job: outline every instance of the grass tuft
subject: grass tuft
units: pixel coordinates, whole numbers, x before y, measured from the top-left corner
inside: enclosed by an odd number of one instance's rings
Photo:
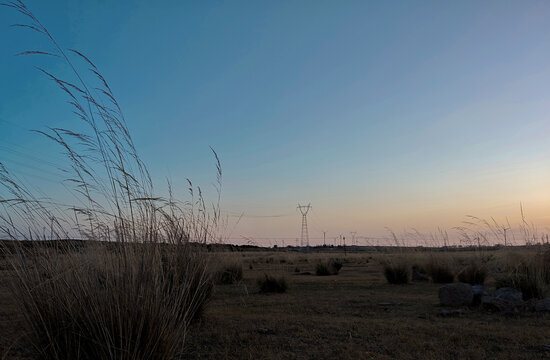
[[[454,280],[454,273],[452,269],[452,265],[447,262],[443,259],[440,259],[432,256],[428,262],[425,267],[433,282],[436,283],[452,283]]]
[[[243,279],[243,268],[241,263],[233,262],[235,263],[230,263],[226,264],[220,268],[217,272],[215,276],[217,284],[232,284],[239,281]]]
[[[3,4],[25,17],[26,27],[45,35],[49,52],[25,51],[19,55],[47,56],[58,61],[54,68],[68,77],[63,80],[43,67],[37,67],[41,74],[61,90],[69,104],[68,113],[74,114],[78,130],[50,127],[43,131],[36,131],[61,149],[66,163],[57,163],[74,203],[64,205],[29,186],[0,162],[0,238],[12,239],[10,262],[15,276],[9,288],[23,317],[27,340],[42,359],[106,359],[129,360],[152,359],[166,360],[180,357],[190,324],[200,315],[211,294],[212,282],[203,250],[206,243],[215,239],[219,215],[219,204],[207,204],[200,190],[189,181],[190,201],[179,201],[174,198],[170,183],[164,197],[158,195],[147,167],[139,156],[118,103],[106,80],[89,58],[75,50],[65,50],[22,1],[18,0]],[[219,158],[212,149],[216,161],[219,199],[222,173]],[[66,239],[82,239],[87,245],[79,248]],[[45,244],[46,228],[51,242]]]
[[[467,283],[473,285],[484,285],[488,273],[486,267],[477,263],[472,263],[464,268],[458,273],[457,278],[459,282]]]
[[[343,264],[339,261],[334,259],[331,259],[327,260],[321,260],[317,262],[315,267],[316,271],[316,275],[321,276],[337,275],[343,266]]]
[[[288,286],[286,278],[284,276],[276,277],[272,275],[264,274],[264,277],[258,279],[257,282],[260,289],[260,293],[283,293],[287,291]]]
[[[410,275],[409,272],[409,266],[404,263],[388,263],[384,264],[384,275],[386,279],[389,284],[408,284]]]
[[[13,264],[18,280],[11,284],[12,293],[21,299],[20,305],[29,330],[28,339],[42,359],[172,359],[180,352],[190,324],[200,316],[211,293],[212,285],[203,256],[194,252],[186,245],[181,247],[164,244],[127,244],[110,248],[101,243],[96,243],[78,251],[71,249],[60,250],[44,248],[39,245],[20,254],[26,258],[26,267],[18,263]]]
[[[510,287],[518,290],[522,292],[524,301],[533,298],[540,299],[550,294],[550,266],[547,253],[540,256],[535,256],[519,259],[517,263],[509,263],[505,272],[496,277],[496,287]]]

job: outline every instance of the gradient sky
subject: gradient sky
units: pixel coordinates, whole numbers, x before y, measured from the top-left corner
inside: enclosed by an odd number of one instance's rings
[[[89,56],[108,80],[123,109],[138,150],[161,186],[167,176],[185,198],[187,177],[211,191],[216,175],[210,145],[220,154],[223,170],[222,208],[230,218],[226,234],[232,242],[254,241],[261,244],[292,243],[300,234],[301,219],[296,209],[297,203],[312,203],[313,211],[309,217],[311,243],[321,243],[323,229],[329,238],[355,231],[362,236],[383,236],[388,226],[398,232],[412,228],[427,232],[460,225],[467,214],[517,224],[521,201],[527,217],[543,232],[550,224],[550,1],[161,1],[128,0],[28,1],[27,5],[65,48],[75,48]],[[33,33],[7,26],[22,19],[9,9],[0,9],[0,159],[36,181],[46,192],[57,179],[47,168],[48,162],[54,162],[59,149],[25,129],[42,129],[46,126],[69,126],[75,121],[62,93],[32,66],[44,64],[45,59],[12,56],[19,51],[43,48],[44,42]],[[63,72],[52,60],[45,60],[50,70]]]

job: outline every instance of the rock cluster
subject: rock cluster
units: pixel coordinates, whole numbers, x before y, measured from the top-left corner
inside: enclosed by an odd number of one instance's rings
[[[538,312],[550,312],[550,298],[539,300],[532,299],[528,301],[524,301],[522,292],[515,289],[506,287],[497,289],[491,296],[482,285],[478,285],[472,286],[465,283],[450,283],[439,287],[439,299],[442,306],[456,307],[461,306],[482,306],[485,310],[503,313],[503,314],[516,313],[523,310]]]

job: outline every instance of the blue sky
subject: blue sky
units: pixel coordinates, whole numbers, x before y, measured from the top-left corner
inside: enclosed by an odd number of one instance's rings
[[[548,138],[550,101],[550,3],[543,1],[371,1],[162,1],[143,1],[27,1],[28,5],[65,48],[75,48],[89,56],[108,80],[123,109],[138,149],[159,183],[169,176],[184,197],[186,177],[208,189],[215,178],[215,164],[208,146],[218,151],[224,171],[222,207],[229,214],[246,214],[229,232],[232,239],[284,238],[288,241],[299,236],[300,218],[295,208],[298,203],[313,203],[310,225],[310,236],[320,238],[324,229],[331,237],[351,231],[372,236],[385,233],[387,226],[398,231],[413,227],[425,230],[458,226],[465,215],[515,219],[522,201],[528,217],[542,228],[548,226],[550,168]],[[21,20],[13,11],[1,8],[0,93],[0,158],[49,189],[46,177],[44,158],[56,162],[57,148],[23,129],[74,124],[64,96],[32,66],[44,64],[62,75],[67,71],[48,58],[14,57],[13,53],[45,45],[36,35],[7,25]]]

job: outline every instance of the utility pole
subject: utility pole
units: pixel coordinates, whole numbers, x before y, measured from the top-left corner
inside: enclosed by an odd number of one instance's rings
[[[323,246],[326,246],[326,231],[323,231]]]
[[[304,241],[309,249],[309,240],[307,222],[307,215],[310,209],[311,209],[311,205],[309,204],[305,206],[298,204],[298,207],[297,207],[300,211],[302,215],[302,219],[301,238],[301,247],[304,247]]]

